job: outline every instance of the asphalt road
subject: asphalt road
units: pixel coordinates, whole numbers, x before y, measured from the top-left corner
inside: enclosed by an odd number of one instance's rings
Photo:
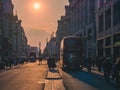
[[[20,66],[16,68],[3,71],[0,72],[0,90],[42,90],[44,89],[46,74],[47,76],[47,69],[48,71],[47,66],[45,61],[42,65],[38,65],[40,64],[37,62],[35,63],[29,63],[22,65],[24,66],[20,65]]]
[[[11,69],[7,70],[0,71],[0,90],[44,90],[46,85],[47,85],[47,89],[45,90],[59,90],[57,89],[54,88],[62,87],[66,89],[61,89],[64,90],[120,90],[120,88],[116,88],[115,83],[115,82],[111,80],[111,83],[107,83],[102,75],[96,73],[92,71],[92,73],[88,73],[88,72],[84,70],[80,71],[69,71],[63,72],[65,71],[60,71],[58,72],[60,73],[54,72],[50,72],[50,77],[53,77],[49,79],[46,78],[49,76],[48,71],[47,62],[45,61],[43,61],[43,65],[42,63],[40,66],[38,62],[33,63],[29,63],[22,65],[16,67]],[[58,78],[59,75],[58,75],[59,73],[62,78]],[[50,88],[48,86],[55,86]],[[48,82],[52,82],[52,84],[50,83]],[[57,78],[55,78],[56,76]],[[48,85],[49,84],[51,85]]]

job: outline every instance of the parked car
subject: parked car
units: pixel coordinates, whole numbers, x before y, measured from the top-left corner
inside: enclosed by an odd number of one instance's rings
[[[5,62],[0,62],[0,70],[5,69]]]

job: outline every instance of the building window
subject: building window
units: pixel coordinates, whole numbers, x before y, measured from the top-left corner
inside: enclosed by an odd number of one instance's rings
[[[105,40],[105,46],[110,46],[111,44],[111,37],[107,37]]]
[[[2,1],[0,1],[0,12],[2,9]]]
[[[113,50],[113,57],[115,58],[120,57],[120,46],[116,46],[118,47],[114,47]]]
[[[116,45],[120,45],[120,33],[116,34],[113,36],[113,44]]]
[[[99,17],[99,33],[103,32],[103,23],[104,25],[103,19],[103,15],[102,13]]]
[[[88,30],[87,36],[89,40],[90,38],[91,40],[92,35],[92,31],[90,27]]]
[[[102,48],[103,46],[103,39],[99,40],[98,41],[98,46],[97,44],[98,48]]]
[[[109,9],[105,12],[105,30],[106,30],[111,27],[111,8]]]
[[[106,57],[110,57],[111,55],[111,48],[105,48],[105,55]]]
[[[90,21],[90,22],[94,22],[95,20],[95,0],[91,0],[93,1],[90,1],[89,11],[90,17],[89,15]]]
[[[82,37],[82,33],[80,33],[79,36]]]
[[[119,2],[113,6],[113,25],[120,24],[120,10],[119,12],[120,8],[120,2]]]
[[[86,36],[86,31],[84,29],[84,36]]]
[[[99,40],[98,41],[97,46],[98,48],[97,47],[98,51],[98,56],[103,56],[103,39]]]
[[[98,0],[98,3],[99,7],[97,8],[102,8],[104,5],[104,0]]]
[[[103,48],[98,48],[98,55],[97,56],[103,57]]]

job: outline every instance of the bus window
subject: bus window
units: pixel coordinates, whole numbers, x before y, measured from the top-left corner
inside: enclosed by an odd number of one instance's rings
[[[77,36],[67,36],[65,37],[64,37],[61,43],[60,58],[60,59],[62,63],[61,62],[61,67],[64,69],[75,69],[82,68],[80,67],[82,63],[80,62],[82,62],[83,54],[83,49],[82,51],[83,47],[83,43],[81,38]]]

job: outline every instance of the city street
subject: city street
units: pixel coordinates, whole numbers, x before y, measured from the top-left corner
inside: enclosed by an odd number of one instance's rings
[[[44,63],[41,65],[40,66],[38,62],[34,63],[29,63],[22,65],[24,66],[20,65],[19,67],[11,69],[5,71],[1,71],[0,74],[0,90],[43,90],[45,82],[45,80],[47,73],[47,67],[46,63]]]
[[[120,0],[0,0],[0,90],[120,90]]]
[[[65,72],[60,70],[59,72],[57,71],[58,69],[54,71],[48,72],[47,62],[45,61],[44,60],[40,66],[38,62],[29,63],[22,65],[17,66],[12,68],[13,69],[5,70],[0,71],[0,90],[119,90],[115,85],[115,81],[112,81],[111,79],[111,83],[107,83],[102,75],[101,73],[101,75],[96,71],[92,71],[92,73],[88,73],[85,68],[81,71],[67,71]]]

